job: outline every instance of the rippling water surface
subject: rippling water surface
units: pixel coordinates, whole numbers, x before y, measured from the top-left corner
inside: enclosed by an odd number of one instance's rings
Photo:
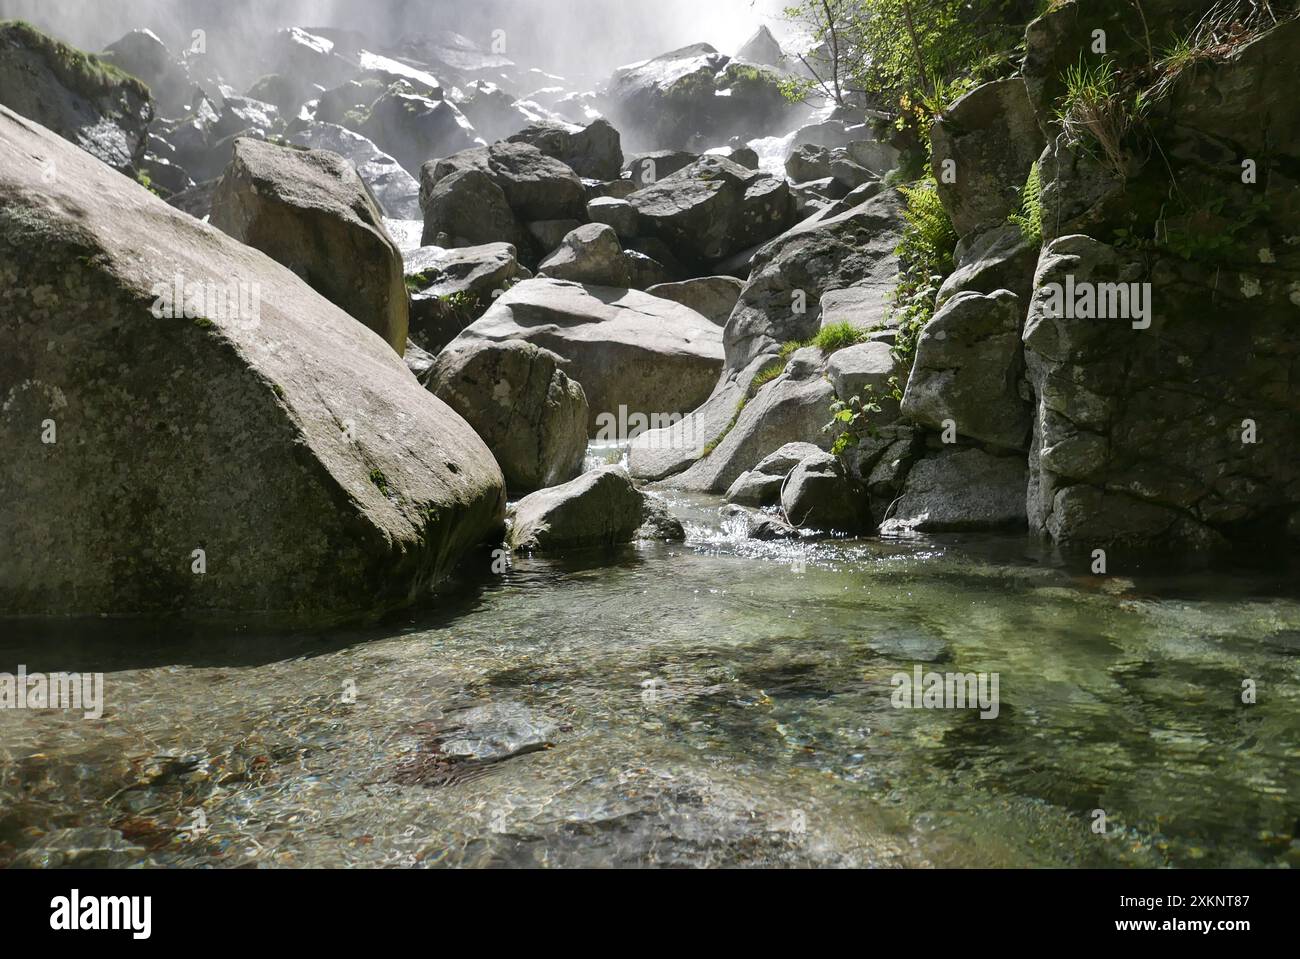
[[[436,607],[363,632],[283,636],[244,630],[106,623],[3,626],[0,669],[104,671],[107,708],[98,722],[55,711],[0,710],[0,865],[387,866],[391,865],[1300,866],[1300,598],[1294,566],[1158,574],[1148,567],[1105,578],[1067,567],[1025,537],[959,537],[917,541],[760,544],[741,540],[713,499],[672,499],[691,532],[687,544],[631,546],[612,555],[516,560],[508,573],[449,584]],[[971,710],[893,709],[890,678],[919,664],[928,671],[998,673],[1001,713],[987,721]],[[1258,703],[1240,702],[1245,679],[1257,683]],[[1107,835],[1094,833],[1096,809],[1105,810]]]

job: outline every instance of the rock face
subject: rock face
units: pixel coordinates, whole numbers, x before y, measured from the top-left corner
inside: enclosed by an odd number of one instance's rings
[[[464,169],[442,178],[434,185],[421,191],[421,205],[425,214],[421,244],[454,247],[476,246],[493,243],[507,243],[518,249],[530,250],[534,242],[516,218],[501,187],[486,173],[477,169]]]
[[[634,155],[630,157],[624,169],[637,189],[641,189],[668,177],[694,163],[700,157],[695,153],[673,150],[659,150]]]
[[[820,329],[820,299],[825,292],[853,287],[864,291],[859,314],[863,328],[883,324],[897,279],[898,261],[895,252],[902,229],[902,210],[897,191],[890,190],[846,213],[818,222],[802,223],[759,251],[752,262],[752,272],[725,330],[728,371],[738,371],[763,354],[775,354],[783,342],[807,340]],[[867,302],[875,302],[874,310],[868,309]]]
[[[787,444],[758,463],[753,469],[741,475],[727,491],[726,498],[729,503],[759,507],[780,503],[782,488],[787,477],[801,462],[824,452],[816,446],[809,443],[796,442]]]
[[[744,282],[729,275],[697,278],[676,283],[663,284],[650,287],[646,293],[675,301],[699,313],[720,326],[725,326],[739,298],[744,286]]]
[[[450,102],[402,92],[399,86],[388,91],[371,105],[368,118],[357,130],[394,158],[409,172],[416,176],[429,158],[452,155],[481,143],[467,118]]]
[[[1019,208],[1020,191],[1032,166],[1045,146],[1022,78],[1014,77],[981,85],[955,101],[932,126],[932,165],[936,173],[937,190],[958,234],[964,236],[1004,225],[1008,216]],[[949,160],[956,176],[950,178],[940,175]]]
[[[1019,297],[1002,289],[990,296],[967,291],[952,298],[922,331],[917,344],[916,357],[901,408],[905,417],[940,432],[948,421],[955,425],[957,434],[1005,449],[1027,451],[1032,413],[1023,381],[1024,364],[1021,347],[1022,305]]]
[[[175,116],[186,111],[198,89],[190,80],[183,64],[171,55],[163,41],[149,29],[131,31],[105,49],[100,57],[130,75],[142,81],[147,85],[159,111],[166,116]]]
[[[882,529],[882,533],[970,531],[1023,528],[1026,520],[1024,491],[1026,487],[1027,475],[1024,459],[1019,456],[997,457],[976,448],[948,450],[917,462],[907,476],[902,495]]]
[[[503,521],[505,483],[488,449],[460,417],[418,385],[394,351],[272,259],[183,214],[48,131],[0,107],[0,339],[0,391],[6,398],[0,418],[0,497],[23,508],[0,510],[0,612],[7,614],[261,613],[314,622],[368,615],[409,603]],[[234,283],[239,309],[223,309],[214,294]],[[39,174],[50,161],[62,172],[50,183]]]
[[[291,143],[316,150],[327,150],[338,154],[351,162],[374,196],[385,216],[396,219],[413,220],[423,217],[419,202],[419,183],[394,158],[385,153],[363,136],[336,124],[314,123],[289,138]]]
[[[0,104],[55,132],[117,170],[132,176],[144,160],[149,125],[155,113],[148,87],[116,67],[53,39],[21,21],[0,22]],[[47,177],[58,176],[56,169],[47,172]]]
[[[779,43],[766,25],[762,25],[756,32],[740,49],[736,55],[738,59],[757,64],[777,67],[781,66],[784,59],[784,54]]]
[[[533,124],[510,137],[508,141],[531,144],[545,154],[561,162],[573,170],[579,177],[604,181],[618,180],[621,175],[623,160],[620,134],[607,120],[599,119],[584,128],[553,122]]]
[[[635,488],[625,470],[618,466],[609,466],[585,474],[561,486],[536,492],[520,501],[513,509],[507,544],[513,551],[551,551],[606,547],[631,542],[642,524],[645,508],[645,495]]]
[[[841,185],[846,192],[878,179],[871,171],[852,160],[846,148],[830,148],[804,143],[786,160],[786,173],[796,184],[823,179],[830,179]]]
[[[1027,377],[1036,403],[1028,505],[1031,525],[1061,542],[1089,549],[1108,546],[1184,551],[1242,541],[1256,548],[1300,533],[1300,408],[1294,362],[1300,351],[1300,250],[1293,239],[1300,208],[1295,172],[1300,161],[1300,120],[1291,105],[1300,58],[1300,23],[1288,19],[1179,74],[1143,118],[1161,153],[1127,157],[1123,181],[1060,138],[1049,147],[1040,166],[1050,177],[1043,190],[1046,247],[1040,260],[1024,334]],[[1101,8],[1090,2],[1067,18],[1052,12],[1035,22],[1032,70],[1039,96],[1050,96],[1053,81],[1044,72]],[[1187,3],[1160,0],[1172,21],[1193,22],[1202,14]],[[1139,252],[1125,248],[1123,230],[1155,241]],[[1257,160],[1256,183],[1245,175],[1244,157]],[[1166,207],[1172,179],[1180,197]],[[1079,297],[1092,293],[1092,310]]]
[[[630,268],[614,228],[604,224],[588,224],[570,232],[557,249],[539,265],[539,276],[594,285],[626,288],[630,286]]]
[[[484,172],[504,193],[511,209],[521,222],[575,218],[580,220],[586,216],[586,195],[580,178],[566,165],[527,143],[496,143],[489,147],[469,150],[446,158],[425,163],[421,169],[421,195],[426,195],[444,178],[460,170],[475,169]]]
[[[453,340],[463,329],[486,312],[496,296],[511,285],[520,272],[514,247],[506,242],[452,249],[437,247],[421,247],[405,255],[405,281],[410,294],[410,338],[423,349],[437,353]]]
[[[501,468],[510,493],[526,493],[567,482],[581,472],[587,445],[588,404],[581,386],[563,373],[561,357],[522,341],[491,342],[479,340],[439,354],[428,382],[429,389],[467,421],[490,448]]]
[[[729,58],[707,44],[695,44],[616,71],[608,88],[609,114],[636,149],[655,148],[685,149],[706,138],[715,142],[739,135],[749,139],[781,133],[797,110],[781,93],[782,74],[772,68]]]
[[[242,138],[235,145],[234,157],[214,195],[211,223],[237,239],[264,252],[302,277],[308,284],[378,334],[400,355],[407,340],[409,309],[401,256],[382,224],[382,213],[352,165],[334,152],[299,150]]]
[[[665,242],[683,262],[703,266],[715,263],[784,232],[795,223],[795,207],[786,182],[767,173],[747,169],[719,156],[706,156],[674,174],[630,195],[627,200],[639,213],[644,232]]]
[[[620,411],[657,418],[691,411],[707,397],[721,370],[721,339],[717,327],[683,306],[636,291],[583,285],[540,277],[517,284],[502,296],[482,318],[470,325],[448,349],[459,349],[473,341],[525,340],[552,351],[566,360],[565,372],[584,387],[591,412],[590,433],[595,434],[602,414],[620,418]]]
[[[838,457],[818,450],[795,466],[785,481],[781,494],[782,508],[788,521],[796,527],[834,533],[858,534],[872,526],[867,493],[847,472]]]

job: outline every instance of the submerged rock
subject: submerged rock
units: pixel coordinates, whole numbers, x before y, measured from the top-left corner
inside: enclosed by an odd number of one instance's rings
[[[510,493],[527,493],[569,481],[581,472],[587,446],[588,403],[583,388],[563,373],[561,357],[520,340],[498,343],[487,341],[466,342],[440,353],[428,380],[429,389],[466,420],[490,448],[501,468]]]
[[[111,64],[57,41],[22,21],[0,22],[0,104],[44,127],[48,128],[120,172],[133,176],[144,159],[149,126],[155,114],[149,87]],[[47,176],[58,176],[57,169],[47,171]]]
[[[645,495],[635,488],[625,470],[619,466],[607,466],[585,474],[563,485],[534,493],[521,500],[511,512],[507,546],[515,552],[536,551],[546,552],[572,549],[606,547],[632,542],[645,517]]]
[[[0,613],[17,614],[263,613],[312,622],[369,615],[410,603],[503,522],[505,485],[488,449],[463,420],[419,385],[393,349],[267,256],[174,209],[48,131],[0,107],[0,339],[0,383],[7,397],[0,419],[0,449],[6,450],[0,493],[23,510],[0,510]],[[50,183],[40,177],[49,162],[62,172]]]
[[[400,356],[407,340],[409,307],[400,253],[382,225],[382,214],[352,164],[333,152],[295,149],[243,138],[236,143],[234,157],[213,197],[212,224],[288,267],[318,291],[382,337]]]

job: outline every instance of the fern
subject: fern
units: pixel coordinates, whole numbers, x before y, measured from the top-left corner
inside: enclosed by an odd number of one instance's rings
[[[1021,192],[1021,207],[1019,212],[1011,215],[1008,220],[1019,227],[1024,238],[1033,244],[1042,244],[1042,189],[1039,165],[1036,161],[1031,167],[1027,180]]]

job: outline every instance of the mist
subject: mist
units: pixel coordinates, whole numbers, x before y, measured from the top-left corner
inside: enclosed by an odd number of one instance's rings
[[[187,45],[194,29],[208,34],[208,49],[244,83],[266,72],[240,54],[253,50],[276,29],[291,26],[334,27],[361,31],[379,44],[397,44],[405,39],[444,30],[459,32],[482,46],[489,46],[496,31],[504,31],[507,57],[565,76],[604,77],[620,65],[645,59],[691,43],[708,42],[724,53],[734,53],[764,22],[780,37],[785,30],[781,18],[782,0],[431,0],[114,0],[0,0],[0,18],[21,18],[84,50],[99,51],[131,29],[150,28],[175,50]]]

